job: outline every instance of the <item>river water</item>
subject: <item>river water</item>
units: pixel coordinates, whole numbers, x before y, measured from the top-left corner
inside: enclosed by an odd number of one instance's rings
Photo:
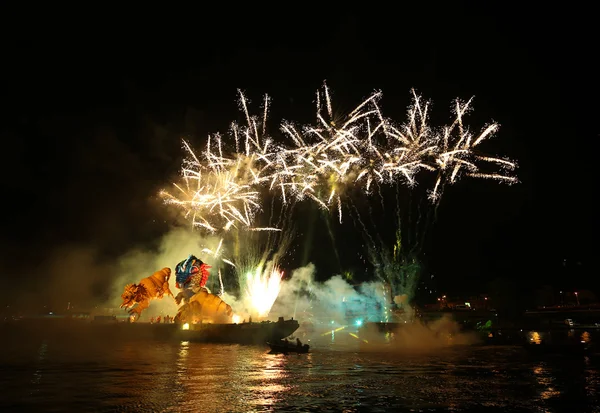
[[[480,346],[456,346],[417,351],[413,349],[397,349],[386,351],[364,345],[333,343],[329,338],[313,339],[311,353],[302,355],[272,355],[265,346],[222,345],[182,342],[63,340],[57,337],[43,338],[10,337],[5,335],[2,339],[0,358],[0,412],[81,412],[252,412],[257,411],[314,412],[600,412],[600,363],[592,357],[534,357],[518,347]]]

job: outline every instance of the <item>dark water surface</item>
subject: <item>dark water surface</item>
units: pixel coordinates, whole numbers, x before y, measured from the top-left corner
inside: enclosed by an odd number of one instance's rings
[[[128,341],[62,340],[56,337],[31,339],[5,336],[2,340],[0,359],[0,412],[73,412],[77,411],[122,412],[239,412],[267,411],[316,412],[438,412],[456,411],[493,412],[599,412],[600,364],[594,359],[583,357],[562,358],[534,357],[515,347],[458,347],[433,350],[425,353],[372,351],[351,346],[332,346],[330,342],[313,343],[313,353],[302,355],[270,355],[267,347],[192,343]]]

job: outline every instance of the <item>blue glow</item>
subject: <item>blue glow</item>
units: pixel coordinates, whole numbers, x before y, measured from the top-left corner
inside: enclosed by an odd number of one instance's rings
[[[361,319],[357,319],[359,320],[356,320],[356,324],[357,326],[361,326],[363,322]]]

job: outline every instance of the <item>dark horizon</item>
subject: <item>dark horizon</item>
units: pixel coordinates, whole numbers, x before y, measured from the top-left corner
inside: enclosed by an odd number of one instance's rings
[[[230,122],[239,118],[235,91],[242,88],[256,107],[265,93],[272,97],[271,128],[281,120],[312,121],[315,92],[326,79],[340,111],[349,111],[374,90],[383,90],[383,113],[398,120],[404,118],[412,87],[433,103],[432,124],[440,125],[449,119],[452,100],[475,98],[468,124],[476,131],[493,119],[501,128],[484,150],[517,160],[520,183],[512,186],[464,179],[446,192],[425,251],[426,275],[434,274],[438,289],[445,292],[488,291],[493,280],[504,279],[515,284],[517,295],[546,284],[558,289],[600,289],[600,282],[592,276],[593,229],[595,225],[593,159],[598,133],[598,81],[594,71],[594,35],[584,18],[560,11],[501,10],[492,6],[462,4],[442,11],[444,18],[429,17],[424,10],[403,10],[408,14],[428,17],[397,20],[397,14],[381,11],[314,16],[303,12],[281,20],[268,16],[235,16],[226,24],[181,24],[173,35],[158,28],[116,24],[110,33],[68,24],[33,22],[35,33],[3,37],[4,55],[9,67],[3,78],[5,107],[2,114],[4,211],[1,238],[0,273],[9,285],[1,305],[28,291],[43,296],[52,289],[45,284],[59,273],[69,273],[73,283],[86,282],[82,268],[51,269],[49,263],[72,248],[96,251],[98,266],[113,262],[122,254],[138,246],[153,246],[169,228],[173,216],[157,197],[158,190],[168,186],[178,172],[183,154],[180,141],[185,136],[198,148],[209,133],[225,132]],[[327,233],[321,224],[313,235],[311,256],[324,280],[336,270]],[[357,248],[354,244],[347,266],[351,268]],[[324,30],[308,27],[312,17]],[[335,229],[342,238],[348,229]],[[93,294],[102,295],[101,282]]]

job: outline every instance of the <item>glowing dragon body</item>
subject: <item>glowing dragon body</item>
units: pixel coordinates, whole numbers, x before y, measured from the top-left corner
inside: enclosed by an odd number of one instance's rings
[[[195,323],[204,321],[213,322],[231,322],[233,314],[231,306],[224,302],[219,296],[212,294],[205,286],[209,274],[208,270],[210,267],[192,255],[176,266],[176,286],[181,290],[175,298],[177,305],[184,303],[179,309],[175,321],[183,323]],[[151,299],[162,299],[165,294],[174,297],[168,285],[171,274],[171,268],[165,268],[141,280],[139,284],[127,284],[121,297],[123,301],[121,308],[126,308],[132,316],[138,319],[144,309],[149,307]]]
[[[205,321],[215,323],[230,323],[233,316],[233,312],[231,306],[224,302],[219,296],[209,293],[206,289],[202,289],[191,297],[188,302],[181,306],[175,318],[175,322],[182,323],[199,323]]]
[[[120,308],[125,308],[129,310],[130,315],[139,317],[143,311],[148,307],[152,299],[161,299],[165,295],[173,297],[173,295],[169,288],[169,281],[171,274],[171,268],[164,268],[143,279],[137,284],[127,284],[121,297],[123,301]]]
[[[210,293],[210,290],[205,286],[209,276],[209,266],[192,254],[187,259],[177,264],[176,269],[176,286],[181,290],[174,299],[178,305],[183,301],[183,305],[179,309],[174,321],[182,323],[196,323],[204,321],[215,322],[231,322],[233,314],[231,307],[218,296]]]

